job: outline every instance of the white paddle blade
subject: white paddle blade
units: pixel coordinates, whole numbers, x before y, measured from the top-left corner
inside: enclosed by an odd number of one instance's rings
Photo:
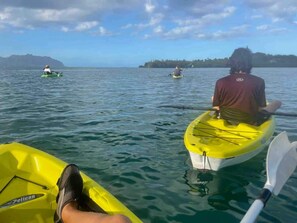
[[[265,187],[276,195],[277,195],[290,176],[294,171],[296,167],[297,158],[296,152],[297,142],[290,143],[286,132],[284,131],[275,137],[269,146],[266,160],[267,180]]]
[[[291,148],[291,144],[285,131],[275,137],[270,144],[268,150],[266,160],[266,168],[267,180],[265,186],[265,188],[269,189],[271,192],[275,186],[276,182],[277,174],[279,168],[279,164],[280,164],[283,158]]]
[[[296,168],[297,162],[297,141],[290,144],[290,142],[285,131],[276,136],[270,144],[268,151],[266,160],[267,180],[265,184],[264,188],[268,189],[269,196],[265,196],[262,193],[259,198],[253,202],[253,203],[240,223],[250,223],[254,222],[268,200],[272,191],[276,195],[278,195],[283,186]]]
[[[284,185],[288,179],[293,173],[296,168],[297,162],[297,154],[296,150],[297,146],[297,142],[295,142],[290,145],[292,146],[291,148],[284,157],[279,165],[279,167],[276,176],[276,182],[273,192],[274,195],[278,195]]]

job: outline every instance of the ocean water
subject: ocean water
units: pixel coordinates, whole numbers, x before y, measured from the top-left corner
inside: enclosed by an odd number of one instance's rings
[[[217,172],[210,171],[205,173],[192,168],[187,151],[183,143],[183,135],[188,124],[203,111],[183,110],[158,107],[164,105],[183,105],[205,107],[211,107],[210,101],[216,79],[228,73],[228,69],[185,69],[183,79],[173,79],[168,75],[172,69],[108,68],[75,68],[61,70],[65,75],[61,78],[40,78],[41,70],[20,70],[0,71],[0,143],[16,141],[38,148],[70,163],[76,163],[80,169],[107,189],[140,218],[144,223],[166,223],[220,222],[225,223],[239,222],[251,204],[257,197],[266,181],[265,162],[267,149],[254,158],[244,163],[223,169]],[[296,113],[297,97],[297,68],[256,68],[252,71],[266,80],[267,100],[282,100],[282,107],[277,111]],[[297,222],[297,172],[296,170],[287,182],[278,196],[272,196],[258,218],[258,222]],[[277,116],[276,134],[286,130],[291,141],[297,141],[297,119],[291,117]]]

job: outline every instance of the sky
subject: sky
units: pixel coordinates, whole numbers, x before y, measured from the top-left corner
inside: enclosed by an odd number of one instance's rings
[[[252,52],[261,52],[274,55],[297,55],[297,0],[291,0],[55,0],[0,0],[0,57],[8,57],[12,55],[19,55],[32,54],[38,56],[48,56],[63,62],[65,66],[74,67],[136,67],[152,60],[164,60],[168,59],[179,60],[211,59],[229,57],[237,47],[249,47]]]

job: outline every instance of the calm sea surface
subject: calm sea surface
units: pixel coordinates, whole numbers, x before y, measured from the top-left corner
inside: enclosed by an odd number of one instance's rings
[[[16,141],[38,148],[60,158],[67,162],[79,165],[81,170],[105,187],[146,223],[161,223],[165,222],[182,223],[219,222],[226,223],[239,222],[266,182],[265,167],[266,150],[254,158],[244,163],[215,172],[202,173],[192,168],[187,151],[183,143],[183,135],[188,124],[199,115],[202,111],[159,108],[160,105],[181,105],[210,107],[210,101],[216,79],[228,73],[228,69],[185,69],[183,79],[172,79],[168,75],[173,69],[145,69],[131,68],[87,69],[63,69],[63,78],[40,78],[41,72],[37,70],[0,71],[0,143]],[[297,68],[256,68],[252,71],[266,80],[267,101],[275,99],[282,101],[283,105],[278,111],[283,112],[297,113]],[[295,171],[278,196],[272,196],[267,205],[258,218],[258,222],[297,222],[297,171]],[[297,141],[297,118],[278,116],[276,134],[286,130],[291,141]]]

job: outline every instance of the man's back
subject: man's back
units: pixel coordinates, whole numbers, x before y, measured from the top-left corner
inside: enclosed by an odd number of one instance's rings
[[[213,101],[213,106],[218,106],[221,108],[226,108],[237,109],[252,116],[256,115],[258,113],[259,107],[266,107],[265,88],[265,83],[263,79],[259,77],[250,74],[236,73],[237,74],[232,74],[222,78],[217,81]]]

